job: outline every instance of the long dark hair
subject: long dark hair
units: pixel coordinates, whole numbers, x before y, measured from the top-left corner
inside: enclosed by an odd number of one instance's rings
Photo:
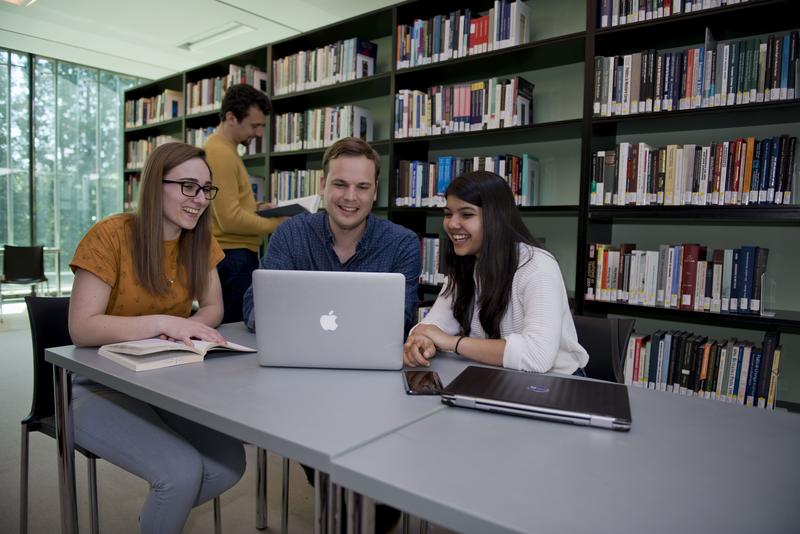
[[[495,173],[480,170],[466,173],[454,179],[445,191],[445,197],[453,196],[482,209],[483,240],[479,256],[456,256],[451,240],[446,240],[444,256],[445,269],[448,280],[444,295],[452,295],[453,312],[461,327],[463,335],[469,335],[477,284],[480,323],[489,339],[500,339],[500,323],[510,300],[513,278],[518,268],[519,258],[518,244],[522,243],[542,248],[522,221],[509,185]]]
[[[204,150],[179,142],[171,142],[160,146],[151,153],[145,164],[140,188],[137,212],[133,216],[134,267],[139,283],[153,295],[166,295],[169,290],[169,283],[163,269],[163,178],[172,169],[185,162],[195,158],[200,159],[207,164]],[[178,247],[178,275],[188,286],[190,295],[196,299],[201,297],[207,289],[208,281],[211,234],[210,206],[208,206],[192,230],[181,230]]]

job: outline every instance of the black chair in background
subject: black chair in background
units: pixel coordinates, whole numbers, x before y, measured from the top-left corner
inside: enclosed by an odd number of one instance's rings
[[[587,352],[590,358],[585,370],[588,377],[611,382],[624,383],[624,360],[630,335],[633,331],[635,319],[603,318],[573,315],[573,317],[579,342]]]
[[[20,534],[27,534],[28,504],[28,465],[29,433],[37,431],[56,439],[53,373],[53,366],[45,360],[45,349],[72,344],[68,327],[69,297],[30,297],[25,298],[29,317],[33,351],[33,399],[30,413],[22,420],[20,467]],[[95,534],[99,532],[99,519],[97,493],[96,455],[76,444],[75,449],[86,457],[88,465],[89,495],[91,514],[91,533]],[[221,528],[220,497],[216,497],[213,501],[215,533],[220,534]]]
[[[44,246],[23,246],[5,245],[3,252],[3,273],[0,277],[0,322],[2,322],[2,284],[18,284],[31,286],[33,295],[35,295],[35,285],[43,282],[48,283],[48,291],[49,287],[48,280],[44,273]]]

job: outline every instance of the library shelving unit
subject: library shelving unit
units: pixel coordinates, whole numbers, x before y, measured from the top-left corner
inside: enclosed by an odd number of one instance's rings
[[[797,231],[800,224],[800,207],[794,197],[789,205],[703,206],[597,206],[590,204],[593,154],[622,142],[646,142],[654,146],[682,143],[708,144],[743,137],[800,136],[800,101],[796,99],[707,108],[599,117],[593,113],[596,56],[620,56],[651,49],[664,51],[703,45],[707,27],[717,42],[786,33],[798,29],[795,0],[753,0],[600,29],[601,0],[530,0],[530,38],[527,43],[473,55],[404,68],[398,68],[398,26],[468,8],[474,15],[485,15],[494,5],[493,0],[409,0],[249,51],[126,92],[126,100],[156,94],[166,87],[185,91],[186,83],[226,73],[229,64],[256,64],[268,71],[268,90],[273,106],[264,154],[244,157],[249,168],[267,177],[273,170],[320,169],[324,148],[275,152],[274,115],[335,105],[356,104],[371,110],[374,126],[373,145],[381,156],[381,174],[375,212],[422,235],[441,234],[442,208],[398,206],[394,203],[399,191],[398,163],[402,160],[434,161],[441,156],[467,157],[525,153],[540,161],[535,205],[519,207],[525,221],[559,261],[576,314],[618,315],[656,322],[658,328],[678,329],[683,324],[740,331],[784,333],[782,366],[797,368],[795,354],[800,348],[800,279],[795,274]],[[593,243],[636,243],[646,249],[657,249],[660,243],[700,242],[711,249],[756,245],[770,248],[768,272],[777,285],[776,314],[772,317],[689,311],[585,300],[588,244]],[[533,83],[533,125],[400,139],[395,136],[395,96],[400,90],[426,90],[432,86],[520,76]],[[374,75],[340,83],[276,96],[273,90],[273,60],[355,37],[378,44]],[[126,142],[161,133],[182,136],[188,128],[215,126],[219,117],[211,110],[157,125],[125,129]],[[440,286],[422,284],[420,296],[429,301]],[[800,405],[783,403],[794,410]]]
[[[667,206],[592,205],[589,201],[592,179],[592,153],[613,148],[617,142],[645,142],[655,146],[674,144],[707,144],[751,136],[758,139],[786,134],[797,137],[800,133],[800,103],[797,99],[617,116],[593,116],[594,76],[591,62],[595,56],[620,56],[650,49],[666,51],[703,45],[705,31],[710,30],[717,42],[781,34],[798,29],[797,20],[789,16],[794,2],[775,0],[752,0],[745,2],[602,29],[597,27],[597,11],[587,10],[587,71],[584,120],[586,127],[583,160],[580,220],[583,234],[579,240],[587,249],[579,252],[577,309],[580,313],[604,315],[611,314],[640,318],[659,328],[677,329],[683,323],[739,330],[754,330],[751,340],[761,332],[776,332],[790,335],[793,339],[784,339],[784,366],[794,366],[792,359],[800,346],[794,336],[800,334],[800,312],[797,304],[800,288],[794,270],[797,231],[800,224],[800,207],[794,197],[789,205]],[[776,284],[775,315],[768,317],[757,314],[713,313],[584,299],[588,243],[635,243],[644,249],[655,250],[662,243],[688,243],[706,244],[710,250],[754,245],[770,248],[768,272]],[[782,403],[795,411],[800,407],[794,403]]]

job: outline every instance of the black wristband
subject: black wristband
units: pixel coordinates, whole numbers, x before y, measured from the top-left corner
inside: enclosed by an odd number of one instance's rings
[[[454,350],[453,352],[458,355],[460,355],[460,353],[458,351],[458,347],[460,343],[466,336],[460,336],[455,345]]]

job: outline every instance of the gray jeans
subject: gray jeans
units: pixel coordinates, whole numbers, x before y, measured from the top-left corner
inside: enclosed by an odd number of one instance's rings
[[[80,377],[75,377],[73,388],[73,414],[75,442],[105,460],[147,481],[150,485],[150,491],[140,514],[139,523],[140,533],[179,534],[192,508],[217,496],[234,485],[244,473],[246,461],[242,443],[230,437]]]

